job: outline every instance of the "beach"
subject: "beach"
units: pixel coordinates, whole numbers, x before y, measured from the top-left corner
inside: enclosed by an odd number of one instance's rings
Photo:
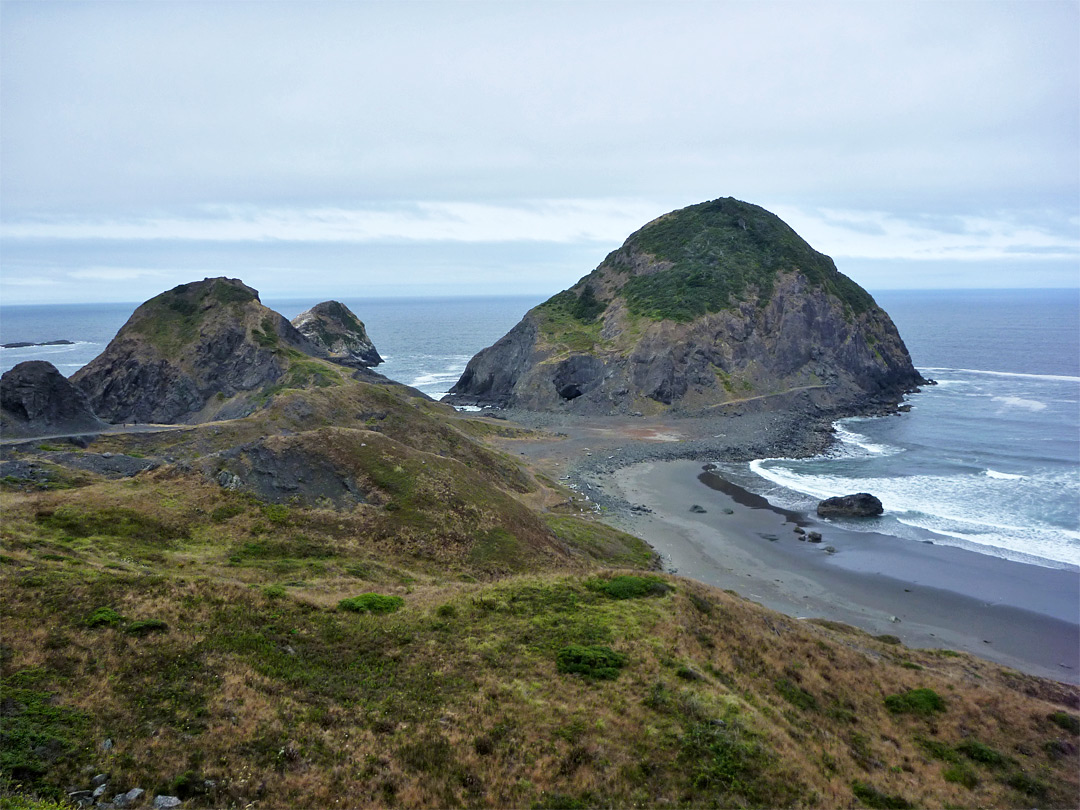
[[[965,651],[1021,671],[1071,683],[1080,683],[1080,627],[1077,623],[1077,607],[1080,603],[1080,578],[1075,570],[1044,568],[941,545],[914,542],[868,532],[847,531],[815,517],[780,511],[728,484],[723,491],[703,483],[704,464],[690,461],[645,461],[618,470],[608,478],[610,494],[652,512],[619,511],[610,522],[645,539],[663,557],[665,570],[732,591],[767,607],[800,618],[822,618],[851,624],[876,635],[897,635],[907,646]],[[793,529],[797,524],[823,535],[821,544],[801,540]],[[695,504],[706,511],[690,511]]]
[[[742,408],[709,418],[592,418],[505,412],[510,422],[538,429],[530,438],[503,440],[500,446],[579,492],[605,522],[645,539],[661,557],[663,570],[732,591],[764,606],[797,618],[818,618],[847,623],[875,635],[893,635],[910,647],[964,651],[1026,673],[1070,683],[1080,683],[1080,571],[1075,566],[1050,568],[936,543],[844,528],[814,515],[780,509],[709,471],[710,461],[740,461],[771,456],[807,456],[824,451],[833,440],[832,418],[795,409],[778,412]],[[795,526],[823,534],[820,544],[799,539]]]

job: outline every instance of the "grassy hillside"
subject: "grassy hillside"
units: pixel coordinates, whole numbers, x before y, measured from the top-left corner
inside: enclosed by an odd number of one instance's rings
[[[274,393],[255,417],[165,432],[103,437],[83,448],[55,441],[4,454],[38,471],[0,480],[4,520],[0,526],[0,795],[5,806],[46,806],[106,773],[109,797],[133,788],[183,798],[186,807],[616,807],[657,805],[739,807],[1077,806],[1080,691],[946,651],[914,651],[848,627],[791,620],[731,594],[651,571],[654,556],[641,540],[585,519],[568,493],[476,440],[490,434],[519,434],[520,428],[460,416],[401,387],[342,380],[340,385]],[[95,465],[126,460],[162,465],[130,478],[104,477]]]

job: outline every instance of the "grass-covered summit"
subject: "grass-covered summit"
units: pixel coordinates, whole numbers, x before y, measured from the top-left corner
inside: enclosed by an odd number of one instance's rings
[[[637,231],[578,283],[534,308],[505,338],[475,357],[451,392],[452,401],[540,410],[568,410],[585,413],[653,412],[669,407],[692,412],[738,400],[766,398],[781,402],[797,394],[829,407],[891,402],[922,381],[889,317],[860,286],[838,271],[830,258],[812,248],[778,217],[758,206],[725,197],[665,214]]]

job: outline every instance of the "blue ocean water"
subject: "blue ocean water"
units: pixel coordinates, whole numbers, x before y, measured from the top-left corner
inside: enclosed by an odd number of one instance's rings
[[[838,444],[825,456],[808,459],[762,459],[747,465],[723,465],[724,474],[777,505],[798,510],[812,510],[821,498],[866,490],[881,498],[886,515],[872,522],[847,521],[847,528],[878,531],[913,540],[932,538],[935,542],[1043,565],[1080,564],[1080,294],[1074,290],[980,291],[882,292],[874,297],[891,315],[922,374],[938,382],[909,397],[910,413],[887,417],[844,419],[836,424]]]
[[[837,426],[838,444],[827,456],[801,460],[765,459],[742,465],[722,465],[725,476],[787,508],[808,510],[823,496],[870,490],[883,500],[887,515],[871,524],[874,530],[914,540],[923,539],[1045,565],[1080,564],[1080,291],[1033,291],[889,291],[874,296],[895,320],[918,369],[940,383],[910,397],[911,412],[882,418],[842,420]],[[342,299],[363,321],[385,361],[377,370],[436,397],[452,386],[472,355],[504,335],[539,298],[529,297],[390,299]],[[74,346],[0,349],[0,372],[26,359],[47,359],[68,376],[101,352],[134,309],[135,304],[0,307],[0,343],[70,339]],[[269,300],[265,303],[290,318],[317,302],[310,300]]]

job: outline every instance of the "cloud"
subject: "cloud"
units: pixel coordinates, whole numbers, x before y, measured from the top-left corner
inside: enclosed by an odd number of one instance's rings
[[[807,209],[790,206],[778,206],[773,210],[815,248],[837,259],[871,259],[921,261],[952,260],[966,262],[990,261],[1004,258],[1038,260],[1080,259],[1080,219],[1048,217],[1045,212],[1017,212],[995,215],[958,215],[947,217],[935,215],[902,215],[870,210]]]
[[[151,277],[162,277],[163,273],[157,270],[118,267],[94,267],[85,269],[72,271],[66,274],[69,278],[81,280],[110,281],[125,281]]]
[[[47,220],[5,222],[0,228],[0,237],[10,240],[168,240],[224,242],[279,242],[350,243],[406,241],[463,242],[548,242],[563,243],[620,241],[647,221],[664,212],[655,206],[635,200],[549,200],[500,205],[470,202],[421,202],[377,208],[273,208],[264,210],[235,206],[206,206],[199,216],[93,220],[60,218]]]

